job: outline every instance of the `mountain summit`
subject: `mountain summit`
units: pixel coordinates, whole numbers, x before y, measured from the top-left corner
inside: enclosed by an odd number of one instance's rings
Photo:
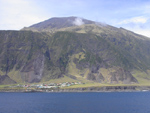
[[[82,18],[76,17],[67,17],[55,18],[57,17],[53,18],[47,20],[33,25],[27,28],[22,29],[24,30],[28,30],[43,31],[48,31],[55,30],[63,28],[75,26],[79,26],[85,24],[93,24],[96,22],[88,20]]]
[[[132,32],[122,28],[118,28],[108,25],[99,23],[81,18],[75,17],[65,17],[61,18],[52,18],[43,22],[39,23],[23,29],[19,31],[0,31],[0,76],[1,74],[0,80],[1,84],[7,84],[9,79],[12,83],[18,83],[29,82],[29,83],[50,81],[55,82],[59,80],[62,82],[68,81],[69,82],[75,82],[79,81],[82,82],[91,83],[120,84],[149,84],[150,80],[150,39],[141,35],[136,34]]]

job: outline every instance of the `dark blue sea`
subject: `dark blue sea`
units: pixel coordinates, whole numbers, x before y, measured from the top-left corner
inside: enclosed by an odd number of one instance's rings
[[[91,92],[93,93],[0,93],[0,113],[150,113],[150,92],[121,92],[101,93],[97,93]]]

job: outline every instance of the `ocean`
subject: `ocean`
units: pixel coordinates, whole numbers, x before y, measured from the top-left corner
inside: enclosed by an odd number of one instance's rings
[[[86,92],[82,93],[0,93],[0,113],[150,113],[150,92],[103,92]]]

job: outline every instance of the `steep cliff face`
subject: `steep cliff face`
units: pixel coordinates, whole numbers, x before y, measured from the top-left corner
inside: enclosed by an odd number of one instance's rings
[[[0,48],[1,46],[0,59],[0,63],[1,73],[5,75],[5,74],[10,76],[10,78],[11,78],[18,82],[38,82],[41,80],[44,68],[44,58],[45,58],[43,53],[45,44],[42,38],[43,37],[42,34],[35,33],[28,31],[30,32],[18,31],[0,31],[0,37],[1,41]]]
[[[150,40],[147,38],[136,34],[121,28],[120,29],[112,27],[113,26],[99,24],[95,22],[86,20],[82,20],[84,24],[79,26],[69,22],[74,22],[76,18],[72,17],[70,18],[56,19],[54,18],[41,23],[37,24],[25,29],[20,31],[0,31],[0,75],[8,75],[7,77],[1,76],[0,83],[4,84],[11,80],[14,81],[10,83],[19,83],[30,82],[28,83],[49,81],[49,80],[66,78],[70,80],[83,81],[85,82],[90,81],[102,83],[123,84],[141,83],[146,80],[148,83],[150,79],[150,50],[149,48]],[[54,32],[40,32],[40,31],[54,30]],[[23,30],[36,30],[35,29],[39,32],[25,31]],[[44,26],[46,30],[42,30]],[[67,23],[61,23],[62,21]],[[9,79],[3,79],[5,78],[10,78]],[[49,25],[47,23],[48,21]]]
[[[31,60],[30,62],[25,65],[24,66],[22,70],[21,71],[23,81],[30,82],[30,83],[35,82],[40,82],[41,78],[42,79],[44,67],[44,64],[45,60],[44,62],[45,58],[44,55],[40,54],[36,54],[38,55],[34,58],[36,59]]]

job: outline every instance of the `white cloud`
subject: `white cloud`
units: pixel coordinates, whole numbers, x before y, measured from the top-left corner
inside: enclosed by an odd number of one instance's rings
[[[121,26],[124,28],[134,32],[138,34],[140,34],[144,36],[146,36],[150,38],[150,28],[143,28],[138,25],[134,25],[136,26]]]
[[[138,34],[144,35],[145,36],[150,37],[150,27],[149,26],[150,22],[150,18],[147,16],[140,16],[138,17],[134,17],[127,19],[126,19],[122,21],[117,24],[118,27],[122,27],[126,29],[130,30]]]
[[[141,34],[150,38],[150,29],[142,30],[144,29],[134,29],[134,32],[138,34]]]
[[[126,29],[130,30],[138,34],[140,34],[144,36],[146,36],[150,38],[150,29],[142,29],[137,27],[131,28],[127,27]]]
[[[96,22],[94,23],[100,27],[106,26],[108,25],[104,22]]]
[[[83,20],[80,18],[76,18],[73,22],[73,24],[79,26],[84,24]]]
[[[47,19],[45,16],[41,16],[39,15],[40,9],[34,5],[34,3],[30,0],[0,0],[0,16],[1,14],[0,23],[0,29],[3,30],[18,30],[24,27],[25,26],[29,26],[33,24],[44,20]]]
[[[135,17],[128,19],[122,21],[117,24],[122,24],[135,23],[142,23],[143,24],[147,22],[148,18],[146,17],[141,16],[139,17]]]

